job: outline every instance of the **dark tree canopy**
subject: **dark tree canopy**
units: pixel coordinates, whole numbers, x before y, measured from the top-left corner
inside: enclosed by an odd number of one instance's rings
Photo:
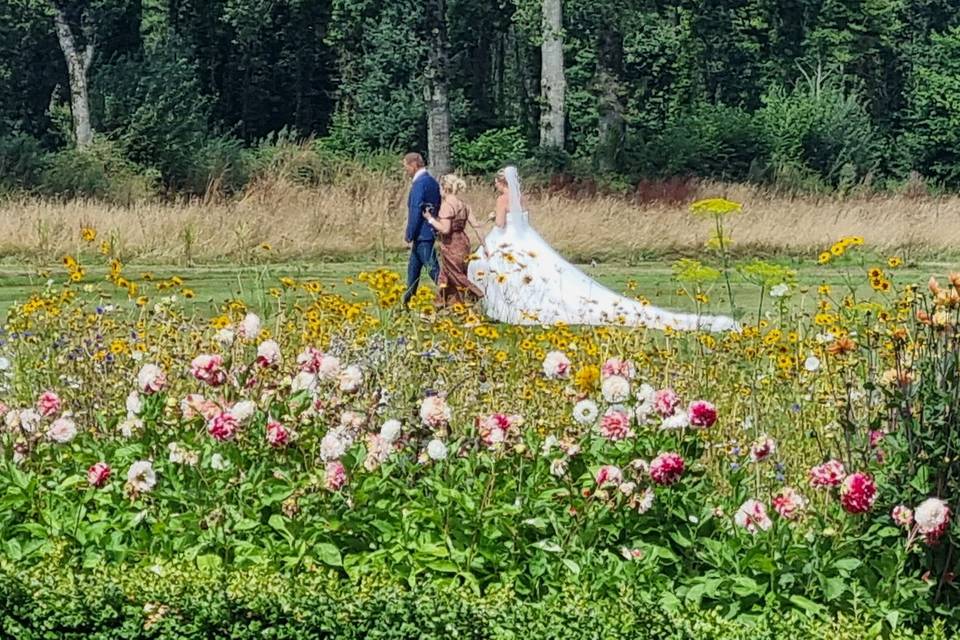
[[[555,164],[575,164],[632,178],[695,175],[738,180],[799,175],[834,187],[866,180],[904,180],[911,172],[952,187],[960,186],[960,160],[955,152],[960,103],[948,98],[960,84],[960,0],[562,0],[565,143]],[[52,153],[70,146],[70,83],[50,7],[58,7],[96,46],[90,73],[90,111],[95,135],[110,140],[129,162],[158,172],[169,185],[185,186],[193,167],[210,159],[210,148],[254,146],[278,131],[295,138],[322,138],[326,147],[350,156],[384,150],[426,149],[430,49],[437,18],[431,4],[411,0],[7,0],[0,5],[0,167],[11,164],[15,138]],[[443,3],[448,46],[447,93],[455,165],[463,171],[488,171],[490,162],[519,157],[536,158],[541,120],[541,0],[447,0]]]

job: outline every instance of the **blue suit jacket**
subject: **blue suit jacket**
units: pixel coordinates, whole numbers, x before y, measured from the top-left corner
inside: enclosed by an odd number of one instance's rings
[[[439,185],[435,178],[428,173],[424,173],[413,181],[408,198],[408,218],[405,236],[407,242],[434,242],[435,235],[433,227],[426,223],[422,215],[424,211],[429,210],[435,216],[439,215],[441,197]]]

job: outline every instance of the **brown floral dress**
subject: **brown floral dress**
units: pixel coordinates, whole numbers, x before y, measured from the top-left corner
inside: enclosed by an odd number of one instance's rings
[[[440,274],[438,285],[437,304],[447,305],[460,302],[469,302],[482,297],[482,291],[468,280],[467,266],[471,251],[470,241],[465,229],[469,222],[470,212],[468,205],[457,199],[447,199],[442,202],[438,218],[444,220],[450,220],[450,232],[445,234],[437,233],[440,249]]]

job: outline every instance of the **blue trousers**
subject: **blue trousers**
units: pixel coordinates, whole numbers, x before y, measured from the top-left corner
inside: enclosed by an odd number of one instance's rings
[[[403,305],[406,306],[418,289],[422,270],[425,266],[432,280],[437,283],[439,275],[439,264],[434,249],[434,241],[418,241],[413,244],[408,262],[407,277],[407,289],[403,297]]]

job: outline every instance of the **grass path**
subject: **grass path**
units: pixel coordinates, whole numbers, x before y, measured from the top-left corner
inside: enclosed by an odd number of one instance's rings
[[[268,290],[279,285],[279,278],[286,276],[304,280],[319,280],[330,290],[361,298],[368,297],[365,287],[358,283],[348,284],[349,280],[362,271],[378,267],[370,262],[343,262],[339,263],[297,263],[245,266],[226,264],[184,268],[172,265],[126,266],[124,274],[140,282],[143,273],[150,273],[156,280],[179,275],[196,294],[193,304],[198,311],[207,312],[226,299],[238,297],[256,308],[269,307]],[[631,282],[636,284],[630,291],[632,295],[643,295],[656,305],[671,309],[688,310],[693,306],[689,299],[677,295],[677,284],[673,281],[670,262],[651,262],[636,266],[610,265],[582,265],[585,271],[616,291],[626,292]],[[62,268],[51,268],[49,274],[40,274],[26,267],[8,265],[0,268],[0,311],[5,311],[13,302],[25,300],[33,289],[44,284],[50,277],[60,281],[64,276]],[[848,266],[848,276],[841,269],[798,262],[794,264],[785,263],[798,272],[799,294],[822,283],[846,289],[846,278],[852,278],[862,293],[868,289],[865,272],[872,262]],[[941,276],[959,267],[956,263],[924,262],[896,270],[896,279],[901,282],[925,282],[931,274]],[[756,310],[759,297],[758,288],[733,274],[733,290],[738,306],[749,311]],[[728,310],[724,286],[717,285],[711,290],[710,312],[724,312]],[[92,282],[104,278],[105,269],[89,268],[87,281]],[[385,266],[403,273],[405,264],[392,261]],[[147,296],[166,295],[155,292],[146,282]]]

